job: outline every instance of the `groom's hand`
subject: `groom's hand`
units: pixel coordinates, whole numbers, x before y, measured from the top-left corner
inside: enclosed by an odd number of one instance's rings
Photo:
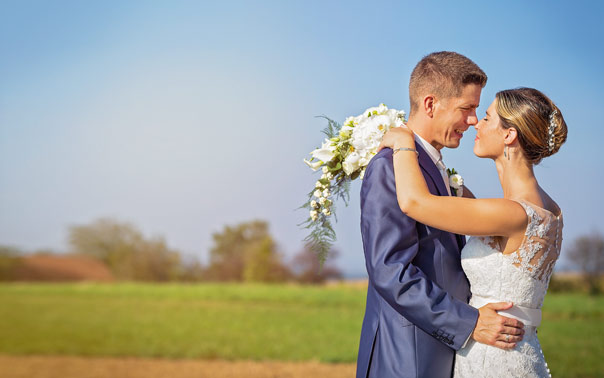
[[[498,303],[490,303],[478,309],[479,315],[475,328],[472,334],[472,338],[476,341],[485,344],[494,346],[503,349],[511,349],[515,347],[517,342],[522,340],[523,331],[524,324],[516,319],[505,317],[498,314],[497,311],[503,311],[511,308],[513,304],[509,302],[500,302]]]

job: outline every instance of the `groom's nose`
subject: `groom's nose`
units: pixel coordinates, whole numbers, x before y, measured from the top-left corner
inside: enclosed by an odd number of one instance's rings
[[[478,121],[477,116],[475,110],[472,114],[469,115],[466,122],[469,126],[476,125]]]

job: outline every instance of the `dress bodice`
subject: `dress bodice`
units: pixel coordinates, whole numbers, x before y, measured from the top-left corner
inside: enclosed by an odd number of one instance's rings
[[[471,286],[472,295],[512,302],[518,305],[535,309],[541,308],[555,263],[559,257],[562,238],[562,229],[563,223],[561,214],[557,216],[547,210],[523,201],[519,201],[527,213],[528,223],[524,237],[519,248],[512,253],[504,254],[499,250],[495,237],[471,237],[462,251],[462,266],[467,276]]]

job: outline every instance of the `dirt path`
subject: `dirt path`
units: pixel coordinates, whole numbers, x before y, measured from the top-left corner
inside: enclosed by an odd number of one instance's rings
[[[353,377],[355,373],[355,364],[325,364],[314,362],[295,363],[283,362],[227,361],[151,359],[133,358],[90,358],[63,356],[0,356],[0,378],[180,378],[233,378],[237,377],[254,378],[309,378],[313,377],[328,378],[346,378]]]

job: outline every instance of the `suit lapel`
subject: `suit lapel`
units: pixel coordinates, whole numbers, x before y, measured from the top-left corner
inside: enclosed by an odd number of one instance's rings
[[[416,142],[416,148],[419,154],[418,159],[421,168],[428,173],[428,175],[434,183],[437,189],[439,195],[444,196],[449,196],[447,189],[442,176],[440,172],[427,152]],[[464,248],[465,242],[464,237],[460,235],[451,233],[449,234],[454,237],[460,250]]]
[[[421,168],[425,170],[428,174],[434,183],[437,189],[439,195],[444,196],[442,195],[449,196],[442,176],[440,172],[426,151],[416,142],[416,148],[419,154],[418,159]]]
[[[462,250],[466,243],[465,238],[464,236],[457,234],[455,234],[456,236],[460,251]]]

